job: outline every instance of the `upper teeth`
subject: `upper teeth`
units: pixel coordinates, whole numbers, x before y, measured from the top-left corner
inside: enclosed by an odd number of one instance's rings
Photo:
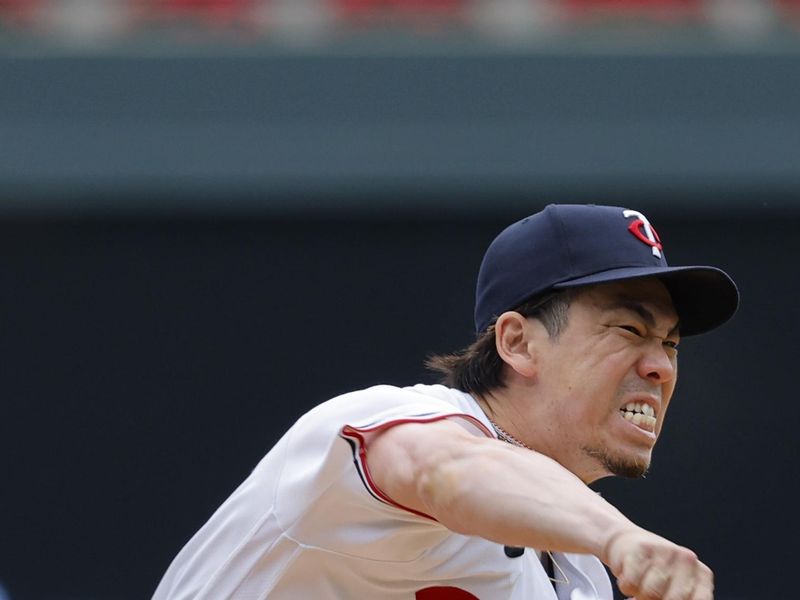
[[[623,407],[622,411],[629,411],[633,413],[641,413],[647,416],[651,417],[655,417],[655,412],[652,406],[646,403],[630,402]]]

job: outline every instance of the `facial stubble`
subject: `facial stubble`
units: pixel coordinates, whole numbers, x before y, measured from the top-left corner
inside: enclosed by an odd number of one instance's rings
[[[650,461],[645,459],[639,459],[632,457],[615,456],[606,448],[593,448],[585,446],[582,449],[584,453],[599,462],[608,473],[620,477],[632,479],[636,479],[644,477],[649,469]]]

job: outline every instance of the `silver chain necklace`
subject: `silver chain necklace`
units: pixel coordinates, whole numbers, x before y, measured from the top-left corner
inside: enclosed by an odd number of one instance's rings
[[[518,447],[525,448],[529,450],[533,450],[529,446],[521,441],[501,427],[493,420],[490,417],[489,420],[496,432],[499,438]]]

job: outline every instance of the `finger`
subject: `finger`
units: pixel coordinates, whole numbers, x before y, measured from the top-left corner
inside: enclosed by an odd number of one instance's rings
[[[690,600],[714,600],[714,593],[713,589],[704,588],[702,589],[697,589],[694,594],[690,598]]]
[[[623,559],[622,569],[618,575],[617,582],[620,591],[624,594],[632,596],[636,596],[641,586],[641,581],[644,574],[649,567],[649,562],[643,553],[638,551],[634,551],[626,554]]]
[[[697,598],[708,599],[713,598],[713,573],[706,565],[699,561],[694,553],[686,552],[676,556],[671,566],[672,574],[670,584],[664,596],[664,600],[693,600]]]
[[[617,580],[617,586],[620,592],[626,595],[635,595],[636,591],[637,591],[636,587],[623,578],[619,577]],[[632,596],[626,600],[636,600],[636,598]]]
[[[669,583],[663,595],[664,600],[690,600],[698,586],[702,584],[702,579],[700,576],[698,568],[700,564],[695,555],[689,551],[675,556],[673,561],[670,566],[670,574]]]
[[[638,600],[636,596],[640,589],[638,580],[635,580],[626,576],[621,576],[617,578],[617,586],[620,592],[631,597],[627,600]]]
[[[690,600],[713,600],[714,596],[714,591],[713,586],[709,587],[704,585],[698,587],[690,597],[689,596]]]
[[[714,577],[713,573],[709,567],[702,563],[699,563],[698,574],[699,583],[690,599],[693,600],[713,600],[714,594]]]
[[[639,595],[643,598],[661,599],[665,597],[664,595],[669,586],[671,579],[670,572],[667,567],[660,565],[652,565],[644,574],[641,581]]]

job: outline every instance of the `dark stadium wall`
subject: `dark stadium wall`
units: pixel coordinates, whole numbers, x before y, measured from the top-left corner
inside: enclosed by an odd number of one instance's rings
[[[97,220],[5,221],[0,223],[3,391],[0,445],[3,475],[0,520],[0,577],[15,600],[147,598],[175,553],[303,411],[336,394],[376,383],[408,384],[433,379],[421,366],[427,354],[458,348],[471,340],[471,306],[475,273],[484,248],[508,218],[491,219],[259,220]],[[800,284],[794,264],[799,218],[763,214],[742,221],[707,214],[700,219],[662,209],[649,215],[660,231],[671,263],[714,263],[728,270],[740,282],[743,304],[737,319],[709,336],[685,340],[681,347],[681,378],[651,475],[641,482],[604,481],[596,487],[639,523],[695,549],[715,570],[720,600],[789,599],[783,583],[792,566],[780,533],[789,527],[798,482],[792,476],[799,408],[794,396]]]

